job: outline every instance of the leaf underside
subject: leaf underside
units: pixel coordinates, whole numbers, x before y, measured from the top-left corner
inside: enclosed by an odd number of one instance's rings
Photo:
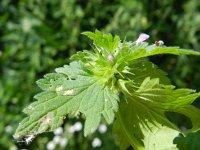
[[[200,96],[200,93],[193,93],[193,91],[188,89],[179,89],[175,90],[174,87],[160,85],[158,79],[154,79],[146,78],[141,85],[138,90],[133,93],[131,97],[127,96],[125,101],[122,103],[120,103],[119,110],[117,113],[117,118],[114,124],[114,131],[118,136],[123,149],[126,149],[130,144],[137,150],[151,150],[155,147],[155,150],[159,149],[169,149],[173,147],[172,143],[173,139],[179,134],[179,129],[166,118],[165,113],[167,111],[180,113],[190,118],[193,124],[192,132],[198,129],[200,125],[199,118],[200,120],[200,110],[191,105],[191,104],[196,98]],[[159,137],[162,132],[164,143],[160,145],[161,139],[157,137]],[[154,130],[158,130],[158,133],[154,133]],[[151,137],[155,140],[153,140],[147,136]],[[167,140],[164,138],[168,138]],[[172,147],[168,147],[171,145]]]

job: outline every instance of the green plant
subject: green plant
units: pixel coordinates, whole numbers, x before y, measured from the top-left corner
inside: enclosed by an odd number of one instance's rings
[[[186,132],[199,130],[200,125],[199,121],[200,110],[191,105],[191,104],[200,94],[188,89],[176,89],[170,82],[165,73],[152,63],[146,59],[146,57],[161,54],[187,54],[200,55],[200,53],[194,51],[182,49],[175,47],[165,47],[161,41],[151,44],[144,42],[149,36],[145,34],[141,34],[139,38],[133,42],[121,41],[119,37],[101,33],[100,31],[96,30],[95,33],[89,32],[82,33],[93,41],[93,52],[85,51],[79,52],[71,57],[71,63],[55,70],[56,72],[45,75],[44,78],[37,81],[38,86],[44,91],[33,97],[38,100],[30,104],[24,111],[28,116],[19,125],[14,136],[17,140],[24,139],[26,143],[33,139],[38,134],[45,132],[54,130],[63,124],[65,117],[81,117],[85,118],[84,135],[86,136],[96,130],[102,118],[109,124],[114,123],[113,130],[117,135],[122,149],[126,149],[130,144],[135,150],[152,149],[177,149],[172,140],[180,133],[185,134],[167,119],[165,112],[174,112],[182,114],[191,119],[193,127]]]
[[[35,81],[42,75],[63,64],[69,62],[69,57],[78,50],[83,49],[87,46],[83,41],[83,38],[79,35],[83,30],[95,28],[97,26],[103,28],[107,21],[104,23],[100,20],[104,19],[108,12],[114,13],[116,9],[114,2],[107,3],[105,7],[101,1],[90,1],[64,0],[61,1],[57,0],[53,1],[45,0],[41,1],[35,0],[22,0],[16,1],[9,0],[5,1],[0,1],[0,31],[1,35],[0,40],[0,115],[0,136],[2,137],[0,141],[0,149],[10,149],[16,146],[20,148],[13,140],[12,135],[18,123],[23,117],[20,113],[22,108],[23,108],[30,103],[33,96],[39,89],[35,88]],[[27,149],[45,149],[49,138],[50,141],[51,136],[46,136],[41,140],[35,140]],[[77,143],[82,141],[74,137],[71,141]],[[71,146],[69,141],[70,150],[77,147]],[[101,13],[97,12],[100,9],[105,9]],[[43,147],[37,147],[34,145],[42,145]],[[91,146],[90,141],[86,145]],[[95,13],[91,12],[95,9]]]
[[[200,135],[200,131],[199,131],[195,133],[188,133],[184,138],[183,136],[177,137],[174,139],[174,143],[176,143],[178,148],[181,150],[196,150],[200,149],[199,141]]]

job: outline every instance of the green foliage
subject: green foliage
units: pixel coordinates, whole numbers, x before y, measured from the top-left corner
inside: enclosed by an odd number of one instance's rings
[[[200,1],[196,0],[172,1],[166,0],[149,2],[148,0],[112,0],[108,1],[104,0],[93,0],[89,1],[71,0],[56,0],[52,1],[46,0],[41,1],[35,0],[20,0],[16,1],[8,0],[2,0],[0,3],[0,100],[0,149],[12,149],[15,143],[12,136],[18,123],[22,118],[21,110],[32,101],[32,97],[38,90],[35,86],[35,80],[39,79],[44,74],[63,64],[68,63],[69,57],[78,50],[89,48],[80,33],[84,31],[93,30],[97,28],[104,31],[117,34],[122,37],[126,36],[127,41],[135,39],[140,32],[147,32],[151,37],[150,43],[156,40],[162,39],[166,45],[178,45],[185,48],[194,49],[198,50],[200,46],[199,39],[199,26],[200,22],[199,15],[199,11]],[[168,73],[172,83],[178,87],[188,87],[199,90],[200,71],[199,62],[199,57],[193,57],[182,55],[176,57],[165,55],[160,55],[155,58],[153,56],[151,60]],[[82,145],[81,149],[91,149],[91,138],[100,134],[95,134],[86,141],[82,135],[82,131],[70,137],[65,134],[69,139],[69,148],[74,150],[79,149],[76,145]],[[29,149],[46,149],[46,144],[52,138],[50,133],[40,136],[26,148]],[[156,65],[142,61],[133,64],[137,68],[137,73],[141,75],[137,80],[142,80],[142,74],[149,74],[154,78],[158,78],[158,76],[152,74],[151,69],[147,70],[143,69],[141,64],[152,66],[152,69],[157,69]],[[103,144],[101,149],[116,149],[113,144],[110,129],[106,135],[100,136]],[[181,117],[176,118],[179,125],[184,121]],[[69,121],[72,125],[74,120],[67,120],[65,126],[69,126]],[[120,82],[121,87],[128,82]],[[21,148],[18,144],[19,149],[24,149],[23,144]],[[163,83],[163,79],[161,84],[170,84],[167,82]],[[196,101],[194,105],[200,105]],[[134,70],[134,66],[129,69]],[[164,78],[161,74],[159,78]],[[10,126],[12,130],[7,130]],[[111,147],[104,147],[108,145]]]
[[[173,144],[173,140],[179,133],[183,133],[171,122],[166,117],[165,112],[176,112],[184,115],[191,119],[193,127],[187,132],[199,130],[200,126],[199,119],[200,113],[199,109],[191,105],[196,98],[200,96],[200,93],[194,93],[194,91],[189,89],[175,89],[175,87],[169,84],[162,84],[169,81],[163,72],[149,64],[148,60],[140,58],[154,55],[163,54],[187,54],[200,55],[199,51],[183,50],[176,47],[169,47],[153,45],[143,42],[138,43],[134,42],[118,41],[116,45],[115,38],[110,34],[104,34],[96,29],[95,33],[89,32],[84,33],[93,41],[96,46],[93,52],[82,51],[72,57],[73,61],[68,65],[56,69],[56,73],[47,74],[37,82],[39,86],[44,92],[35,96],[36,101],[23,110],[28,116],[21,122],[16,131],[15,138],[19,140],[28,135],[36,135],[43,132],[52,131],[62,125],[63,121],[67,116],[76,117],[81,113],[85,119],[84,134],[86,136],[96,130],[101,120],[102,116],[108,124],[113,122],[116,114],[116,119],[114,125],[114,131],[117,135],[121,144],[122,149],[126,149],[130,144],[135,150],[168,149],[177,149]],[[143,60],[145,65],[138,68],[131,69],[134,64]],[[155,71],[151,74],[138,73],[137,70],[141,69]],[[161,136],[166,136],[163,142],[159,140]],[[108,56],[112,56],[111,60]]]
[[[112,53],[118,46],[119,44],[119,36],[115,36],[114,38],[111,34],[104,34],[97,30],[95,30],[95,33],[89,32],[84,32],[83,34],[90,38],[91,39],[92,39],[95,45],[96,46],[100,48],[103,48],[105,52],[106,50]]]
[[[130,142],[135,149],[143,149],[142,141],[145,139],[148,134],[151,134],[152,130],[158,130],[158,131],[162,130],[163,136],[167,138],[168,133],[172,133],[171,142],[168,138],[168,145],[166,140],[161,144],[157,144],[161,142],[160,138],[156,137],[157,135],[152,133],[155,137],[153,141],[155,143],[149,146],[150,142],[144,143],[145,149],[151,150],[155,144],[156,149],[165,149],[169,148],[169,144],[172,143],[172,139],[178,135],[178,130],[166,117],[164,112],[167,111],[183,113],[191,119],[193,123],[193,130],[196,131],[200,126],[199,122],[199,118],[200,110],[190,105],[200,94],[200,93],[190,94],[193,90],[184,89],[180,89],[174,90],[174,86],[164,86],[159,84],[159,80],[154,78],[155,79],[146,78],[141,85],[138,90],[126,99],[127,102],[125,102],[121,105],[117,115],[117,119],[115,123],[115,127],[114,131],[117,133],[121,140],[122,145],[125,149],[124,145],[128,146]],[[153,140],[149,138],[148,140]],[[173,128],[169,129],[168,127]]]
[[[0,121],[0,136],[3,137],[0,141],[0,149],[8,149],[15,145],[12,135],[19,121],[24,116],[19,112],[32,101],[31,97],[39,90],[35,86],[35,80],[41,77],[44,73],[51,72],[53,68],[55,68],[69,61],[69,56],[77,51],[86,47],[80,34],[83,30],[95,28],[98,26],[99,28],[104,26],[101,20],[105,19],[105,15],[110,11],[114,12],[118,8],[114,8],[118,2],[112,3],[107,3],[105,6],[101,1],[79,2],[75,0],[65,0],[61,1],[57,0],[53,1],[46,0],[42,1],[34,0],[22,0],[16,1],[8,0],[4,1],[0,1],[0,31],[1,35],[0,40]],[[12,127],[12,131],[8,133],[4,130],[7,126]],[[105,9],[100,13],[96,11],[100,9]],[[46,149],[46,142],[41,149]]]
[[[63,68],[56,69],[57,73],[51,74],[47,74],[44,79],[42,79],[37,82],[40,88],[45,91],[35,96],[34,98],[38,100],[30,105],[23,111],[30,116],[24,120],[22,122],[18,128],[16,135],[19,136],[28,134],[35,135],[47,131],[53,131],[57,128],[62,125],[64,120],[68,114],[72,117],[76,117],[81,113],[85,115],[86,120],[84,132],[85,136],[97,129],[101,119],[101,114],[109,124],[113,121],[114,117],[114,113],[117,109],[117,103],[118,99],[117,94],[112,91],[107,87],[100,84],[92,78],[90,74],[82,68],[81,69],[81,64],[75,62]]]
[[[199,141],[200,135],[200,131],[196,131],[198,132],[192,133],[187,134],[184,138],[183,136],[177,137],[174,139],[174,143],[178,145],[176,146],[181,150],[195,150],[200,149]]]

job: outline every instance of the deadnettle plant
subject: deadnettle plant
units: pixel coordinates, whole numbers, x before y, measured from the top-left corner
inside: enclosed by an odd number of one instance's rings
[[[199,130],[200,124],[200,110],[191,104],[200,94],[190,89],[177,89],[171,84],[165,73],[154,64],[149,61],[146,57],[161,54],[175,54],[173,55],[185,54],[200,55],[200,53],[195,51],[187,50],[176,47],[166,47],[162,41],[152,44],[145,42],[149,37],[149,35],[142,33],[137,40],[133,42],[129,41],[121,41],[119,37],[101,33],[98,29],[94,32],[84,32],[83,34],[93,41],[93,51],[89,51],[85,50],[77,53],[71,57],[71,64],[55,69],[54,73],[46,74],[43,79],[37,81],[38,86],[42,89],[42,92],[34,96],[35,101],[28,106],[23,111],[27,116],[19,125],[14,136],[18,140],[23,139],[32,138],[41,133],[55,130],[63,124],[63,120],[67,117],[85,117],[84,132],[85,136],[94,132],[98,127],[102,119],[109,124],[113,123],[113,133],[117,135],[121,148],[125,149],[131,145],[136,150],[147,150],[176,149],[176,145],[173,144],[173,139],[180,133],[184,134],[178,127],[167,119],[166,112],[174,112],[182,114],[190,119],[193,126],[187,132]]]

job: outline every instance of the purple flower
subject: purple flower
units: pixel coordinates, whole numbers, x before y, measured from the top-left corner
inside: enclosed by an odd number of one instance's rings
[[[135,42],[137,43],[135,44],[138,44],[146,40],[151,36],[147,35],[149,34],[141,33],[138,38]]]
[[[107,58],[109,61],[113,61],[114,58],[110,53]]]

